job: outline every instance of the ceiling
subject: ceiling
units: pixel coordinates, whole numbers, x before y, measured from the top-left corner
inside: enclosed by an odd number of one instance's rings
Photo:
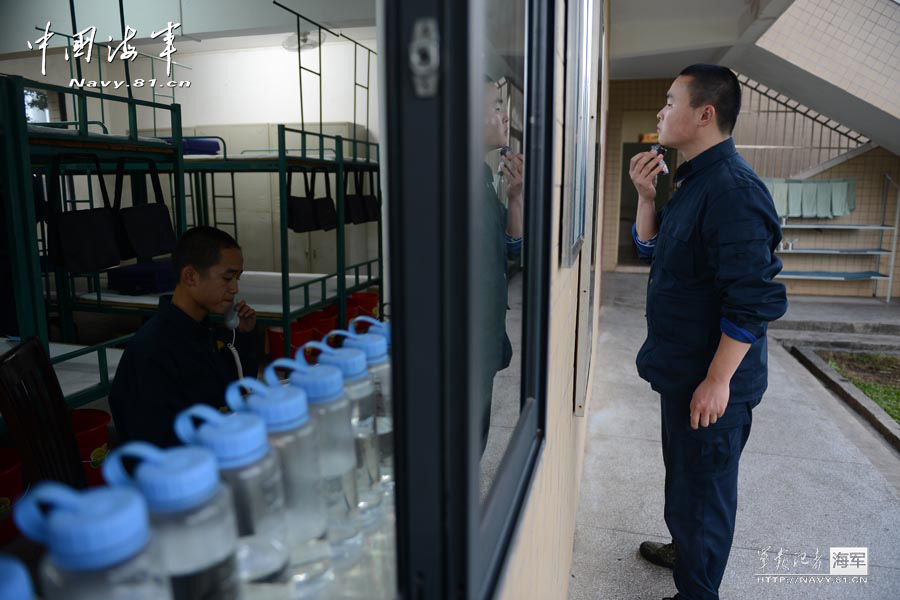
[[[255,35],[247,35],[223,37],[208,37],[204,39],[196,39],[192,36],[179,38],[176,42],[179,56],[196,53],[271,47],[281,46],[282,42],[292,34],[294,30],[285,32]],[[376,37],[375,27],[351,27],[332,29],[335,33],[344,35],[363,44],[373,44]],[[322,44],[329,44],[343,39],[323,30],[322,35]],[[158,45],[157,40],[146,40],[136,44],[139,49]],[[310,37],[315,39],[317,35],[317,30],[313,29]]]
[[[743,34],[756,19],[760,2],[756,0],[675,0],[667,2],[656,0],[612,0],[610,33],[611,49],[610,76],[615,79],[671,78],[687,65],[700,62],[713,62],[723,51],[740,42]]]
[[[786,60],[756,45],[757,41],[793,2],[793,0],[641,0],[612,0],[610,26],[610,78],[615,80],[657,78],[673,79],[682,68],[694,63],[721,64],[749,77],[864,135],[876,143],[900,155],[900,121],[845,89],[841,89]]]

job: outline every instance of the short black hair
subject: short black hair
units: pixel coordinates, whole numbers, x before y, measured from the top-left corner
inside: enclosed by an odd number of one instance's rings
[[[220,262],[222,250],[232,248],[240,249],[240,247],[232,236],[225,232],[210,226],[198,226],[189,229],[179,238],[171,256],[177,282],[180,281],[182,271],[185,267],[190,265],[204,276],[210,268]]]
[[[683,69],[679,75],[692,77],[689,86],[692,109],[709,104],[715,107],[719,130],[723,133],[732,134],[740,110],[741,102],[741,86],[735,74],[726,67],[708,64],[694,64]]]

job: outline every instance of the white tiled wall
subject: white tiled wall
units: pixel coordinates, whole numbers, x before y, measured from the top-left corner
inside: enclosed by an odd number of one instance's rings
[[[900,118],[900,5],[892,0],[796,0],[758,41],[757,45],[817,76],[856,95],[895,117]]]

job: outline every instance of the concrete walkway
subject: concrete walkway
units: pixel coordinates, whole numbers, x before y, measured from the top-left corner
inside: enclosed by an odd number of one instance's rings
[[[734,541],[720,593],[724,600],[782,599],[787,600],[844,598],[890,600],[900,598],[900,456],[866,423],[829,392],[782,347],[770,339],[769,390],[755,411],[752,431],[742,457],[739,480],[739,504]],[[663,467],[660,444],[659,398],[637,374],[633,360],[645,336],[644,301],[646,274],[604,273],[599,344],[576,529],[570,600],[659,600],[676,592],[670,571],[644,562],[636,550],[642,540],[670,541],[663,517]],[[768,573],[828,575],[830,547],[868,547],[868,583],[815,582],[809,583],[765,583],[756,574]],[[823,559],[819,568],[792,563],[803,552],[812,558],[818,550]],[[780,571],[775,562],[780,548],[787,557]],[[764,568],[759,554],[768,546],[767,564]]]

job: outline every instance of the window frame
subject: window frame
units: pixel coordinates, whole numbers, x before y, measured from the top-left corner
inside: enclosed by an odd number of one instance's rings
[[[587,203],[590,199],[587,188],[587,174],[590,167],[587,161],[589,133],[591,125],[590,113],[592,64],[595,58],[592,53],[593,0],[566,0],[566,41],[563,167],[563,185],[561,195],[560,243],[560,266],[567,268],[575,264],[584,244],[586,227]]]
[[[407,598],[490,598],[496,589],[543,445],[546,413],[550,267],[552,261],[552,203],[527,200],[552,197],[555,3],[526,0],[526,115],[525,150],[527,157],[523,296],[527,312],[523,322],[522,403],[520,418],[484,505],[480,497],[480,459],[481,411],[472,380],[478,360],[480,338],[473,328],[472,307],[477,298],[468,267],[475,258],[465,244],[483,187],[483,149],[474,148],[478,128],[483,127],[479,93],[484,84],[480,53],[484,23],[472,15],[484,15],[484,0],[457,2],[434,0],[385,2],[385,57],[388,119],[386,156],[392,312],[395,461],[399,594]],[[418,97],[409,64],[411,35],[420,19],[433,19],[440,33],[439,93],[432,97]],[[423,140],[428,139],[433,152],[422,153]]]

